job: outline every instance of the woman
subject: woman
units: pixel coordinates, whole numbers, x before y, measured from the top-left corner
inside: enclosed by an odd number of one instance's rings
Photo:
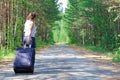
[[[31,48],[35,48],[36,47],[35,42],[36,26],[35,25],[35,18],[36,16],[34,12],[33,12],[29,13],[29,15],[27,17],[27,19],[24,25],[24,38],[23,42],[24,40],[24,45],[27,47],[31,46]]]

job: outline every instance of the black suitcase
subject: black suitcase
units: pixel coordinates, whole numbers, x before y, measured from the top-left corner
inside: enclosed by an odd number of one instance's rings
[[[15,74],[16,73],[33,73],[34,72],[34,68],[35,56],[35,49],[33,48],[18,48],[16,51],[16,55],[14,61],[14,65],[13,66]]]

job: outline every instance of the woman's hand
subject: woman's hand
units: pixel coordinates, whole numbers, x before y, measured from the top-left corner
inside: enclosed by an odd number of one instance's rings
[[[28,37],[26,44],[29,45],[31,41],[31,39],[32,38]]]

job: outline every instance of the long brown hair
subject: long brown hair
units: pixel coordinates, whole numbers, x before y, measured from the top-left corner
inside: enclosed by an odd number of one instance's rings
[[[34,20],[36,16],[37,15],[33,12],[29,13],[29,15],[27,16],[27,20],[31,20],[30,19]]]

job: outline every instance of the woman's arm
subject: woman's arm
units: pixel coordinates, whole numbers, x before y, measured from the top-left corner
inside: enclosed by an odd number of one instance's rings
[[[34,23],[30,24],[29,30],[30,28],[30,30],[27,42],[26,43],[26,44],[30,44],[32,31]]]

